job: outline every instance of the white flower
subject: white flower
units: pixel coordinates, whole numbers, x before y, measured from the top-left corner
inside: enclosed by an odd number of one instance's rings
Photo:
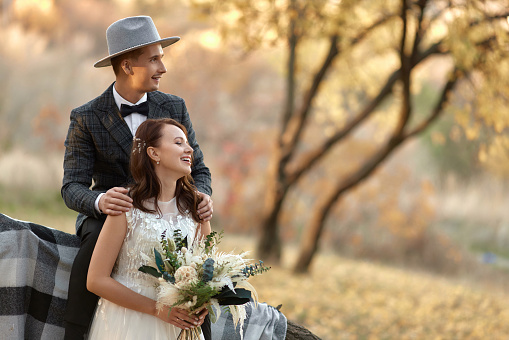
[[[196,269],[190,266],[182,266],[176,270],[174,277],[177,284],[181,283],[184,284],[190,283],[197,280],[198,279],[198,275]]]
[[[190,308],[196,305],[197,301],[197,296],[193,296],[193,299],[192,300],[187,302],[186,305],[189,309]]]

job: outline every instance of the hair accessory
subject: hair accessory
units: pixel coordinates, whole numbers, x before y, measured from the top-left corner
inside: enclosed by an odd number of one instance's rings
[[[137,150],[138,154],[140,154],[142,150],[146,147],[146,143],[141,139],[137,137],[134,137],[133,140],[134,143],[137,143],[137,145],[133,147],[132,153],[134,154]]]

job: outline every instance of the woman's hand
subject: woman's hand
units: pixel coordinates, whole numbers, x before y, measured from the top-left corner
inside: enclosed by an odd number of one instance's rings
[[[204,321],[205,317],[208,313],[208,310],[204,307],[194,313],[189,315],[187,310],[175,307],[171,308],[165,306],[163,309],[157,312],[156,317],[164,321],[182,329],[189,329],[197,327],[202,325]]]

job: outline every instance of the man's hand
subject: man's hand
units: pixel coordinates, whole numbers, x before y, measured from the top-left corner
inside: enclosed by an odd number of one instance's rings
[[[211,198],[209,195],[199,192],[198,191],[198,196],[203,198],[201,202],[199,203],[198,208],[198,214],[202,220],[202,221],[207,222],[211,220],[213,212],[213,203]]]
[[[98,205],[102,213],[109,215],[119,215],[123,213],[128,211],[132,206],[132,200],[128,195],[127,197],[128,189],[121,187],[113,187],[106,192],[99,200]]]

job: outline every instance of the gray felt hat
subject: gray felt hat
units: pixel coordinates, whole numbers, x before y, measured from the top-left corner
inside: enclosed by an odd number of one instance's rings
[[[106,34],[109,56],[105,57],[94,64],[95,68],[103,67],[111,65],[111,58],[133,50],[139,48],[152,44],[159,43],[164,48],[180,40],[180,37],[172,37],[161,39],[154,24],[152,19],[148,16],[136,16],[122,19],[115,22],[108,27]]]

